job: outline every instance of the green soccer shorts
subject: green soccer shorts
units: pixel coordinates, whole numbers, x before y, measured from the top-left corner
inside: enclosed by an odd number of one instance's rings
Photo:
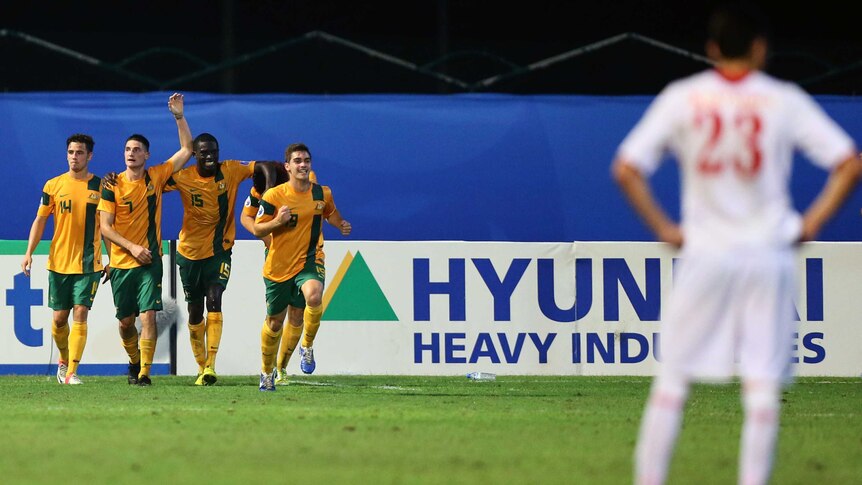
[[[298,308],[305,308],[306,304],[301,288],[306,281],[314,279],[324,284],[325,278],[325,270],[323,265],[314,263],[306,266],[303,270],[292,278],[282,282],[275,282],[265,278],[267,311],[267,315],[271,316],[279,314],[285,310],[288,305]]]
[[[117,319],[121,319],[131,316],[136,316],[143,312],[150,310],[162,310],[161,286],[163,271],[161,259],[156,259],[149,265],[126,269],[111,268],[110,277]]]
[[[231,251],[226,251],[202,260],[191,260],[177,253],[177,263],[180,269],[180,275],[186,302],[202,302],[209,287],[213,285],[219,285],[226,289],[230,277],[231,263]]]
[[[49,270],[48,278],[49,282],[48,301],[48,306],[56,311],[67,310],[71,309],[76,305],[81,305],[91,308],[98,288],[101,272],[88,273],[84,274],[63,274],[54,272]]]

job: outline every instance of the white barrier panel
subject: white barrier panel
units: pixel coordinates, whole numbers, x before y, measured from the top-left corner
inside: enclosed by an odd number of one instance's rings
[[[652,375],[660,338],[660,315],[672,283],[673,252],[657,243],[572,243],[368,242],[327,241],[327,307],[315,344],[318,374],[371,374],[454,375],[476,370],[508,375]],[[862,286],[853,271],[862,265],[859,243],[814,243],[805,245],[799,257],[800,284],[797,308],[801,319],[795,355],[798,375],[858,376],[862,368],[862,329],[855,319],[862,309]],[[256,241],[239,241],[234,250],[231,280],[224,298],[224,332],[220,346],[218,371],[223,374],[253,374],[260,371],[260,330],[265,311],[264,288],[260,270],[263,260],[263,245]],[[195,374],[198,369],[191,356],[186,326],[181,326],[178,348],[178,373]],[[289,364],[289,372],[298,373],[298,353]]]
[[[22,272],[20,266],[27,242],[0,241],[3,254],[0,258],[0,333],[0,374],[51,374],[55,372],[59,354],[54,344],[51,331],[53,311],[47,306],[48,294],[48,273],[45,267],[48,258],[44,251],[38,251],[33,257],[31,276],[27,278]],[[89,314],[87,342],[81,363],[80,370],[82,376],[97,374],[105,375],[126,373],[128,360],[119,336],[110,283],[99,286],[92,309]],[[153,374],[167,374],[170,369],[169,337],[166,331],[159,335],[152,370]],[[163,257],[165,272],[163,283],[163,296],[167,297],[170,273],[169,256]],[[47,243],[41,243],[40,249],[47,248]],[[178,317],[185,322],[185,316]]]
[[[673,252],[656,243],[573,243],[369,242],[327,241],[326,311],[315,344],[318,374],[371,374],[452,375],[481,370],[506,375],[651,375],[660,347],[660,314],[672,284]],[[862,284],[853,272],[862,264],[860,243],[806,243],[799,256],[800,284],[796,306],[800,317],[795,358],[798,375],[856,376],[862,372],[862,328],[855,319],[862,309]],[[0,259],[4,288],[0,310],[0,373],[42,373],[31,369],[57,361],[50,334],[51,311],[45,306],[47,287],[44,256],[36,257],[32,280],[20,275],[20,254],[4,254]],[[224,324],[217,369],[220,374],[256,374],[260,367],[260,332],[265,312],[264,286],[260,273],[264,249],[259,241],[239,241],[234,249],[231,280],[223,302]],[[90,319],[88,343],[83,361],[88,365],[124,366],[126,358],[117,335],[110,289],[101,286]],[[180,318],[177,366],[179,374],[194,375],[198,371],[190,350],[184,307]],[[157,347],[156,362],[167,364],[168,340],[163,334]],[[297,354],[288,369],[299,374]]]

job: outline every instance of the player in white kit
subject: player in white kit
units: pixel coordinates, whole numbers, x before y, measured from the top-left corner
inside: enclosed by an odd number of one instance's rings
[[[660,240],[681,247],[681,262],[662,327],[661,366],[653,385],[642,423],[635,456],[635,483],[656,484],[665,482],[691,380],[721,380],[737,374],[742,378],[744,417],[739,468],[739,483],[765,484],[770,476],[778,426],[780,386],[789,379],[794,329],[795,249],[797,242],[814,238],[855,187],[862,170],[852,139],[800,88],[759,71],[764,65],[767,50],[765,21],[747,7],[733,6],[716,12],[710,19],[707,52],[716,63],[716,67],[672,83],[662,91],[620,146],[612,170],[615,179],[633,207]],[[823,190],[802,216],[794,210],[788,187],[794,149],[801,149],[815,164],[831,172]],[[682,181],[681,225],[674,224],[653,196],[646,178],[654,172],[667,150],[678,160]]]

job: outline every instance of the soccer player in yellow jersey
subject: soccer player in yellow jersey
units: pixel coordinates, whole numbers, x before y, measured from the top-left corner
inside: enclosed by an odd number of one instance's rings
[[[179,133],[180,149],[163,164],[146,168],[146,162],[149,157],[149,142],[143,135],[135,134],[128,138],[125,145],[126,170],[118,175],[114,185],[104,187],[98,208],[101,212],[101,228],[103,236],[112,242],[110,256],[112,290],[121,339],[130,361],[128,383],[144,386],[151,385],[150,371],[157,339],[155,312],[162,309],[161,296],[162,266],[161,235],[160,230],[162,193],[169,177],[182,168],[192,155],[192,138],[189,126],[184,117],[184,96],[175,93],[169,98],[168,107],[175,118]],[[135,324],[135,317],[140,314],[142,325],[140,340]]]
[[[54,232],[49,251],[47,266],[49,273],[49,305],[53,310],[52,335],[60,353],[57,375],[59,384],[82,384],[76,373],[87,341],[87,318],[97,290],[100,276],[104,268],[101,258],[101,235],[97,208],[99,201],[100,178],[89,172],[88,165],[93,156],[94,140],[87,134],[75,134],[66,139],[68,172],[48,180],[44,186],[39,207],[29,233],[28,244],[21,266],[24,273],[29,277],[32,265],[32,254],[42,236],[49,216],[54,214]],[[73,320],[71,331],[67,322],[71,312]]]
[[[261,194],[271,187],[285,183],[289,178],[287,171],[287,166],[293,154],[299,152],[306,152],[310,157],[310,151],[306,145],[299,143],[295,143],[288,146],[285,152],[285,163],[277,165],[271,176],[272,180],[264,180],[264,173],[256,174],[250,193],[245,202],[241,217],[241,223],[249,232],[254,233],[254,221],[260,206]],[[286,368],[292,354],[297,346],[303,330],[303,316],[304,308],[288,305],[288,327],[285,333],[283,328],[278,333],[281,342],[276,364],[277,376],[275,381],[276,385],[288,385],[288,378]],[[313,183],[319,183],[315,173],[312,169],[309,173],[309,180]],[[262,238],[268,252],[271,236],[268,235]]]
[[[275,391],[274,356],[288,306],[305,311],[290,312],[290,327],[302,327],[304,319],[305,331],[300,351],[302,372],[311,374],[316,367],[312,346],[320,324],[325,276],[322,227],[323,218],[339,229],[344,236],[350,235],[351,224],[342,218],[335,205],[329,188],[310,182],[311,156],[307,150],[299,150],[292,153],[287,165],[290,180],[265,192],[260,201],[260,207],[253,227],[255,236],[261,238],[272,235],[263,271],[266,288],[267,318],[261,333],[262,368],[259,390],[264,391]]]
[[[167,190],[179,190],[184,208],[183,222],[179,237],[177,260],[189,313],[188,325],[192,350],[199,367],[196,385],[212,385],[216,383],[215,363],[222,332],[222,295],[228,283],[231,267],[231,254],[236,232],[234,212],[235,201],[240,183],[254,175],[256,162],[244,163],[234,160],[219,161],[219,147],[217,139],[209,133],[204,133],[195,138],[193,145],[197,163],[174,174],[168,181]],[[204,322],[204,301],[207,312]]]

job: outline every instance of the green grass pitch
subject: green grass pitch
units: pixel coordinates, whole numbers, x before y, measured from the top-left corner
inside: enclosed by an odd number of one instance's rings
[[[463,377],[301,376],[272,394],[257,391],[257,377],[223,377],[215,387],[195,388],[191,377],[155,377],[152,388],[129,387],[123,377],[84,377],[84,386],[62,386],[45,376],[1,376],[0,381],[0,482],[5,484],[74,483],[284,483],[307,479],[314,483],[557,483],[618,484],[631,483],[632,451],[650,380],[642,377],[499,377],[495,382],[472,382]],[[850,378],[801,378],[784,393],[778,453],[773,484],[862,483],[862,380]],[[694,387],[670,476],[670,483],[734,484],[741,417],[738,384]]]

